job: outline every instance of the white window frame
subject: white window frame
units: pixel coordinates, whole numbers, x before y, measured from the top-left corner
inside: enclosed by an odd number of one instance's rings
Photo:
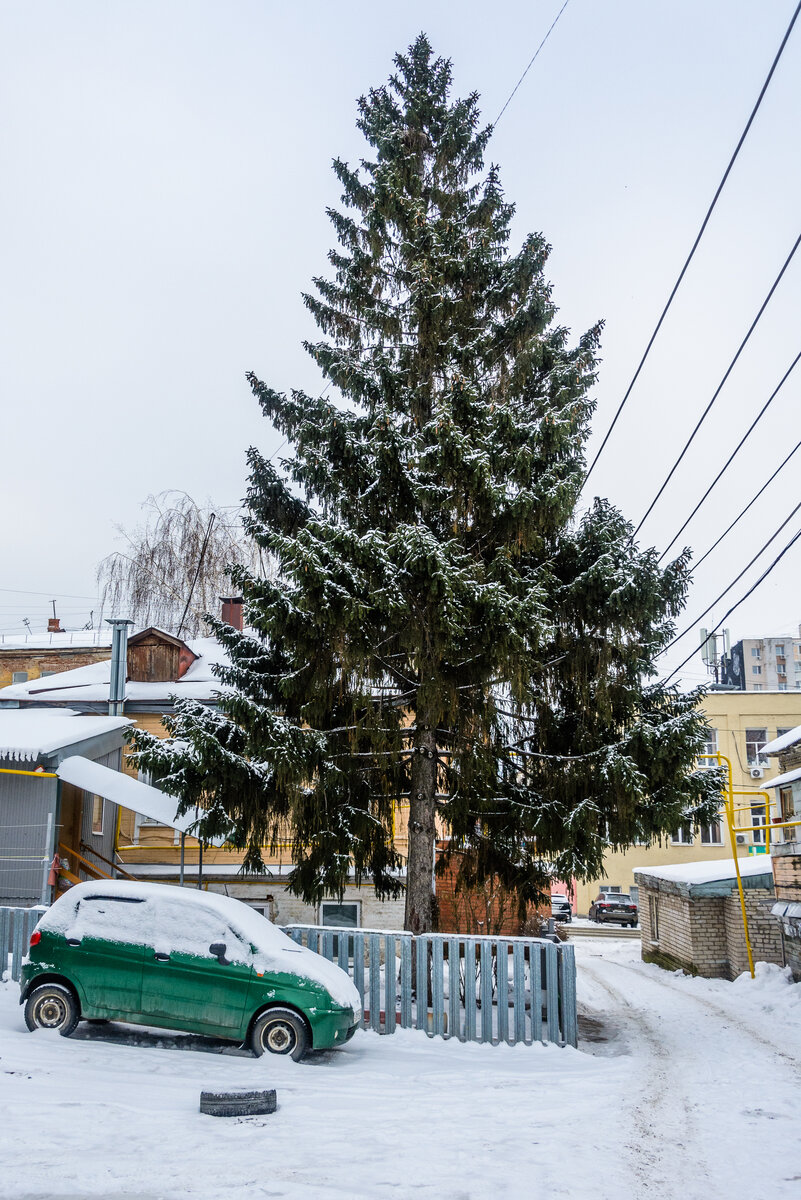
[[[86,793],[90,800],[92,808],[91,821],[91,832],[92,836],[103,836],[105,818],[105,798],[96,793]],[[98,801],[100,805],[100,813],[99,828],[95,828],[95,814],[96,808]]]
[[[28,671],[12,671],[12,684],[21,684],[29,681],[29,675]]]
[[[702,825],[700,831],[700,841],[702,845],[722,845],[722,830],[720,818],[711,822],[707,825]],[[716,830],[717,837],[707,836]]]
[[[318,922],[320,926],[325,926],[324,915],[324,910],[328,907],[340,907],[353,905],[356,909],[357,920],[355,929],[361,928],[362,920],[362,901],[359,899],[344,899],[341,901],[331,898],[320,902],[318,909]],[[336,926],[331,926],[331,928],[336,928]]]
[[[674,845],[693,845],[694,840],[693,831],[690,826],[681,826],[671,834],[671,843]]]

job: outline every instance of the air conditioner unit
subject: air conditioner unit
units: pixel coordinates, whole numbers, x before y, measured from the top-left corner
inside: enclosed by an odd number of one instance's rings
[[[765,772],[763,767],[755,766],[750,769],[750,775],[752,779],[759,779],[763,778]]]
[[[746,837],[739,833],[736,837],[736,842],[741,845],[746,843]]]

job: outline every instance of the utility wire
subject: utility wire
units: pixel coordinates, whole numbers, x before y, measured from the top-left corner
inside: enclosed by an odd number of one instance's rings
[[[632,391],[681,283],[697,249],[711,216],[762,102],[795,23],[801,11],[801,0],[799,1],[750,115],[704,218],[689,254],[676,281],[648,342],[644,353],[598,450],[586,474],[584,482],[586,484],[613,430]]]
[[[749,562],[732,581],[700,615],[686,628],[666,645],[660,653],[664,652],[688,634],[723,598],[747,572],[781,532],[790,521],[801,508],[801,500]]]
[[[717,624],[709,632],[710,637],[722,627],[724,623],[739,606],[746,601],[769,575],[795,543],[801,536],[801,527],[799,529],[779,554],[756,581],[736,603],[728,610]],[[698,651],[696,648],[661,683],[666,684],[691,660]]]
[[[760,488],[748,503],[734,519],[726,529],[693,566],[692,571],[695,572],[703,562],[729,533],[760,497],[771,483],[801,447],[800,439],[782,462]]]
[[[636,536],[665,490],[722,390],[763,314],[789,265],[801,241],[801,233],[799,235],[744,337],[718,386],[658,491],[636,528],[632,537]]]
[[[548,39],[552,31],[558,22],[567,5],[570,0],[565,0],[551,25],[546,33],[517,83],[504,104],[498,115],[493,123],[493,128],[495,128],[512,100]],[[801,2],[798,7],[801,8]]]
[[[715,478],[698,501],[689,515],[660,556],[658,562],[662,561],[711,493],[772,403],[786,381],[801,358],[801,350],[795,358],[774,390],[722,467]]]

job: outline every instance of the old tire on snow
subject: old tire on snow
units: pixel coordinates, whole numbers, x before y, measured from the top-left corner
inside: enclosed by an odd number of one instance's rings
[[[74,995],[66,985],[56,983],[45,983],[32,990],[25,1004],[24,1017],[28,1030],[46,1029],[55,1030],[67,1038],[75,1030],[80,1018],[80,1008]]]
[[[258,1016],[252,1025],[248,1041],[249,1047],[256,1056],[268,1053],[291,1057],[295,1061],[300,1061],[310,1047],[310,1037],[308,1028],[305,1022],[294,1010],[278,1007],[269,1009]]]
[[[277,1106],[276,1090],[270,1089],[257,1091],[223,1092],[219,1093],[207,1091],[201,1092],[200,1103],[200,1113],[222,1117],[261,1115],[275,1113]]]

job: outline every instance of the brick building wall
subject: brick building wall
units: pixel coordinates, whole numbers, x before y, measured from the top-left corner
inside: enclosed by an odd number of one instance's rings
[[[4,649],[0,646],[0,687],[11,685],[15,672],[26,672],[29,681],[38,678],[45,672],[57,673],[108,660],[110,656],[110,650],[108,645],[98,647],[64,648],[55,647],[49,648],[27,649],[23,647]]]
[[[669,969],[681,969],[701,977],[733,979],[749,968],[738,891],[734,890],[725,897],[683,895],[677,886],[661,880],[658,887],[650,885],[641,876],[640,913],[643,959]],[[771,889],[747,889],[745,896],[754,961],[783,962],[779,924],[770,911],[775,899]],[[653,930],[654,903],[657,907],[658,933]]]

